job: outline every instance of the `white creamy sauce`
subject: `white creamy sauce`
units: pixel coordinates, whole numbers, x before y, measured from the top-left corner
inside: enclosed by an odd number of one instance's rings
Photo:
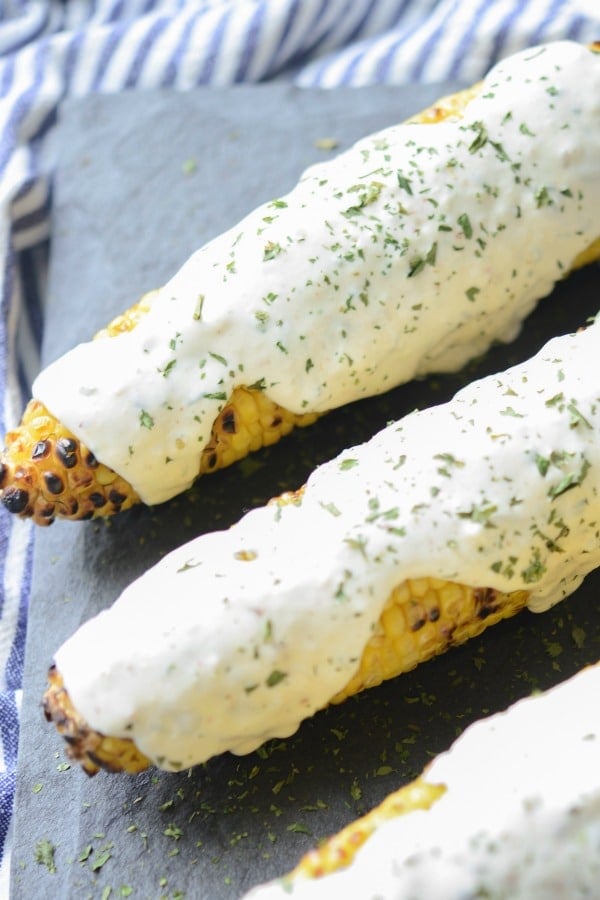
[[[126,589],[114,606],[84,625],[57,651],[56,662],[75,706],[93,728],[110,735],[130,736],[143,752],[163,768],[178,770],[225,751],[248,752],[272,737],[286,737],[348,683],[392,589],[406,579],[430,576],[504,591],[531,590],[531,609],[544,609],[571,593],[600,561],[600,398],[595,375],[600,351],[600,320],[581,333],[553,339],[531,361],[465,387],[451,402],[410,415],[317,469],[309,479],[300,505],[269,505],[251,511],[229,530],[205,534],[171,553]]]
[[[457,369],[496,340],[511,340],[534,305],[568,271],[575,257],[600,235],[600,57],[572,42],[559,42],[517,54],[493,68],[463,118],[434,125],[402,124],[368,137],[332,161],[309,168],[288,196],[269,202],[195,253],[156,297],[151,311],[131,333],[81,345],[44,370],[34,384],[33,395],[92,449],[98,459],[127,479],[147,504],[159,503],[187,488],[195,479],[214,419],[237,385],[259,386],[276,402],[296,413],[321,412],[385,390],[422,374]]]
[[[415,811],[383,824],[358,852],[351,867],[317,880],[300,879],[291,885],[284,880],[251,890],[247,900],[358,898],[365,900],[459,900],[478,897],[501,900],[560,900],[577,897],[597,897],[600,880],[600,752],[600,666],[586,670],[546,694],[521,701],[506,711],[470,726],[448,752],[437,757],[425,773],[428,783],[445,785],[447,790],[428,811]]]

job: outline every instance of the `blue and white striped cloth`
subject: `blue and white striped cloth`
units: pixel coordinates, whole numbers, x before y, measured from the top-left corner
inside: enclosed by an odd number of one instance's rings
[[[183,92],[201,85],[223,85],[285,78],[305,87],[357,86],[378,83],[396,84],[450,80],[477,81],[498,58],[538,42],[566,37],[586,42],[600,39],[600,0],[0,0],[0,430],[2,434],[19,420],[36,366],[43,325],[43,301],[53,166],[49,139],[61,100],[96,93],[166,89]],[[0,514],[0,896],[7,896],[10,830],[18,740],[19,706],[31,571],[32,527]]]

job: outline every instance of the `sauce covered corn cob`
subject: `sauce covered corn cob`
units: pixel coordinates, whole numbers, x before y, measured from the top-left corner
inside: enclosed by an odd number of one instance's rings
[[[487,627],[513,615],[525,607],[529,595],[525,590],[506,594],[487,588],[470,588],[465,585],[434,579],[423,578],[404,582],[392,592],[362,654],[358,670],[344,687],[329,700],[333,704],[340,703],[359,692],[412,669],[420,663],[479,634]],[[78,761],[88,775],[94,775],[101,769],[113,772],[121,771],[134,774],[149,767],[151,763],[130,738],[106,736],[90,728],[75,709],[56,666],[52,666],[49,675],[49,686],[44,698],[44,708],[47,719],[53,722],[66,741],[69,756]]]
[[[600,770],[598,766],[600,665],[588,668],[547,693],[523,700],[503,712],[471,725],[452,747],[428,765],[422,776],[389,796],[382,804],[306,855],[288,876],[250,891],[246,900],[314,900],[337,897],[385,900],[424,898],[431,900],[460,900],[467,897],[510,898],[514,900],[563,900],[568,897],[595,897],[600,883]],[[484,761],[493,761],[493,779]]]
[[[411,414],[314,471],[303,489],[250,512],[228,530],[205,534],[174,551],[130,585],[112,607],[83,625],[57,652],[45,701],[46,714],[67,738],[71,753],[91,775],[98,768],[133,771],[152,763],[170,771],[185,768],[225,751],[248,753],[269,738],[290,736],[304,719],[328,705],[408,669],[525,607],[542,611],[574,591],[587,573],[600,565],[600,412],[595,374],[600,345],[599,320],[580,333],[553,339],[530,361],[467,386],[449,403]]]
[[[335,407],[387,390],[418,375],[457,369],[496,340],[511,340],[534,305],[571,269],[600,256],[600,55],[576,44],[562,41],[517,54],[495,67],[480,86],[444,100],[411,121],[370,136],[335,159],[307,170],[290,194],[267,203],[194,254],[166,286],[150,294],[103,331],[111,338],[79,346],[40,373],[21,425],[8,434],[0,468],[0,488],[6,509],[44,525],[58,516],[77,519],[108,515],[140,501],[157,504],[186,489],[199,475],[225,466]]]

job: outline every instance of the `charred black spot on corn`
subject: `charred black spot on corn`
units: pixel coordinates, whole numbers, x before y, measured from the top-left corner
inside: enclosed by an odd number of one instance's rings
[[[99,464],[94,454],[90,451],[88,451],[85,457],[84,463],[90,468],[97,468]]]
[[[4,493],[2,497],[2,502],[4,506],[10,513],[19,514],[24,512],[29,502],[29,496],[26,490],[11,485]]]
[[[31,455],[31,460],[37,460],[45,458],[50,454],[51,449],[51,445],[50,441],[46,440],[42,440],[37,442],[34,446]]]
[[[477,614],[479,618],[484,619],[498,610],[497,596],[498,592],[492,588],[476,588],[474,592]]]
[[[74,467],[77,463],[77,442],[71,438],[59,438],[56,444],[56,456],[65,467],[69,469]]]
[[[222,427],[225,432],[232,434],[236,432],[236,424],[235,413],[233,409],[229,408],[224,410],[222,416]]]
[[[46,487],[51,494],[56,495],[60,495],[64,489],[64,484],[61,478],[56,473],[48,471],[49,472],[44,472],[43,476]]]
[[[76,516],[79,510],[79,503],[75,498],[71,498],[66,502],[65,507],[66,515],[69,517]]]

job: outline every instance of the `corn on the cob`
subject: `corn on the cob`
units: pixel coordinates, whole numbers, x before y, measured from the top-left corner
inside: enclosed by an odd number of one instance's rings
[[[96,460],[94,454],[38,401],[32,399],[26,407],[19,426],[6,434],[6,444],[0,463],[0,486],[3,504],[9,512],[32,518],[37,525],[50,525],[56,517],[78,520],[110,515],[129,508],[140,501],[138,494],[127,481]],[[217,471],[243,458],[249,453],[276,442],[296,427],[312,424],[318,416],[309,414],[298,416],[270,401],[262,391],[239,387],[234,392],[212,426],[211,437],[200,458],[198,475]],[[158,292],[150,292],[95,335],[95,339],[112,337],[132,330],[149,311]],[[451,95],[413,118],[413,122],[434,123],[459,114],[475,93],[474,89]]]
[[[423,578],[407,581],[392,592],[365,648],[357,671],[346,686],[331,698],[331,704],[337,704],[365,689],[376,686],[388,679],[409,671],[421,663],[480,634],[485,628],[517,613],[527,604],[528,591],[517,591],[506,594],[487,588],[474,588],[438,579]],[[68,756],[78,761],[88,775],[95,775],[100,768],[112,772],[121,771],[134,774],[147,768],[152,763],[130,739],[106,736],[91,729],[74,708],[57,669],[54,665],[49,671],[49,686],[44,697],[44,709],[47,720],[53,722],[66,741]]]
[[[125,436],[126,429],[114,423],[114,391],[107,389],[109,400],[108,418],[102,425],[96,413],[86,413],[90,421],[86,427],[80,426],[79,409],[73,410],[71,424],[65,421],[65,415],[59,415],[54,404],[62,405],[62,396],[77,379],[67,376],[50,403],[41,395],[27,407],[20,426],[7,434],[5,451],[0,462],[0,489],[4,506],[13,513],[32,518],[40,525],[48,525],[56,516],[78,519],[109,515],[142,500],[150,503],[161,502],[189,485],[196,476],[229,465],[254,450],[276,441],[295,427],[310,424],[320,414],[335,406],[385,389],[419,374],[453,368],[485,349],[495,339],[509,339],[537,299],[550,289],[552,282],[563,276],[566,271],[600,257],[598,211],[600,199],[591,203],[595,218],[590,222],[577,221],[571,230],[578,233],[577,241],[569,251],[558,245],[555,254],[560,258],[559,267],[555,268],[554,253],[543,234],[539,236],[540,246],[530,254],[546,269],[537,275],[536,297],[531,295],[532,277],[528,274],[519,297],[512,296],[519,291],[512,275],[506,284],[505,291],[494,310],[493,290],[502,291],[498,286],[498,274],[490,273],[490,255],[497,242],[495,235],[502,232],[501,242],[505,240],[505,223],[497,224],[497,197],[492,206],[489,227],[482,222],[482,235],[475,233],[475,216],[480,217],[481,210],[474,208],[472,217],[450,204],[446,211],[440,193],[448,179],[448,172],[457,166],[454,152],[436,176],[441,180],[427,184],[425,190],[432,192],[431,203],[441,207],[439,231],[432,232],[432,244],[421,254],[414,240],[425,231],[419,222],[412,237],[399,233],[395,235],[381,219],[378,230],[385,233],[384,246],[372,269],[364,262],[376,238],[377,229],[368,224],[368,240],[359,230],[350,231],[349,220],[359,221],[365,207],[369,223],[376,222],[382,208],[394,208],[394,221],[405,214],[417,192],[412,190],[410,177],[399,169],[390,194],[384,183],[384,172],[361,193],[353,183],[335,193],[347,195],[342,202],[350,206],[341,210],[342,238],[349,243],[346,251],[328,230],[332,227],[328,209],[325,230],[315,238],[319,251],[340,246],[339,259],[333,260],[331,273],[325,269],[319,290],[331,300],[335,297],[336,319],[331,327],[331,336],[337,347],[327,346],[324,355],[327,365],[335,368],[332,375],[325,367],[321,372],[313,339],[290,352],[286,344],[305,338],[306,326],[321,315],[315,304],[323,300],[317,292],[308,305],[306,322],[294,322],[288,308],[277,321],[277,329],[289,322],[286,338],[275,341],[275,354],[269,363],[271,375],[268,380],[288,383],[283,398],[266,386],[261,372],[258,379],[248,383],[241,372],[250,369],[249,363],[264,354],[264,348],[253,345],[255,331],[269,332],[276,317],[269,311],[278,294],[268,288],[269,280],[278,263],[276,257],[286,257],[284,270],[278,289],[287,294],[286,301],[289,308],[292,295],[298,296],[303,278],[312,286],[315,257],[309,252],[303,269],[296,263],[290,264],[292,247],[267,238],[287,201],[276,201],[277,213],[263,207],[252,222],[258,222],[266,235],[259,248],[270,270],[260,269],[255,279],[259,296],[251,315],[252,328],[247,328],[239,343],[247,346],[244,356],[238,360],[225,380],[227,389],[223,389],[218,376],[203,396],[211,399],[200,417],[190,413],[190,421],[204,417],[201,436],[189,430],[197,426],[189,424],[183,438],[171,424],[164,426],[169,435],[156,451],[156,472],[150,468],[145,457],[149,430],[158,432],[157,415],[144,407],[138,408],[128,422],[144,436],[139,449],[133,440]],[[483,93],[480,86],[445,99],[410,121],[427,125],[450,121],[467,122],[459,128],[468,135],[466,152],[469,172],[473,169],[485,144],[491,151],[491,159],[485,159],[485,167],[495,163],[503,156],[505,166],[510,162],[514,172],[521,172],[513,179],[523,185],[524,196],[515,199],[519,218],[526,215],[530,202],[529,177],[525,172],[526,159],[516,162],[508,160],[503,146],[488,136],[481,118],[472,121],[466,117],[473,103],[483,96],[491,96],[491,91]],[[430,319],[421,321],[423,314],[414,311],[432,307],[431,296],[446,277],[448,281],[442,296],[444,310],[448,308],[455,272],[439,268],[458,240],[463,251],[478,245],[473,260],[464,251],[461,257],[464,272],[473,272],[485,248],[486,262],[481,275],[490,281],[482,286],[475,283],[456,289],[462,303],[469,306],[445,319],[433,307]],[[560,189],[554,198],[546,184],[536,187],[534,214],[541,208],[548,209],[548,217],[554,216],[559,208],[563,213],[574,193],[589,203],[587,188],[594,189],[598,181],[597,154],[591,147],[590,155],[597,168],[587,173],[583,192],[577,174],[571,188],[568,182],[568,166],[575,157],[567,147],[563,154]],[[171,288],[168,284],[163,290],[147,295],[129,311],[112,322],[101,334],[115,340],[136,332],[155,310],[168,307],[171,300]],[[231,300],[228,290],[235,292],[236,248],[241,230],[231,245],[227,236],[222,236],[226,263],[217,305],[227,307]],[[189,320],[202,318],[203,311],[210,310],[209,294],[198,296],[214,267],[211,258],[205,268],[193,273],[193,284],[189,288],[194,314],[187,310]],[[356,330],[363,344],[356,354],[350,353],[347,344],[349,312],[356,318],[357,309],[361,314],[372,316],[371,310],[380,306],[384,309],[390,300],[394,300],[382,320],[359,325]],[[302,379],[279,374],[280,361],[294,358],[292,365],[305,369],[302,375],[319,381],[318,397],[310,402],[302,397]],[[230,354],[230,327],[226,326],[227,337],[215,342],[212,337],[202,352],[225,363]],[[394,285],[392,289],[385,285],[381,291],[374,286],[375,276],[384,278],[380,270],[387,272],[391,246],[396,248],[400,269],[393,275]],[[393,346],[382,345],[381,352],[373,347],[383,334],[394,334],[393,323],[396,309],[402,302],[409,311],[408,318],[399,322]],[[412,350],[407,351],[408,342],[414,343],[417,318],[421,324],[421,332],[429,335],[430,344],[423,347],[420,358],[411,359]],[[598,130],[593,121],[580,123],[575,120],[568,125],[581,127],[581,147],[591,142]],[[470,195],[481,197],[490,186],[489,178],[482,177],[482,192],[476,192],[474,187],[456,182],[462,193],[461,204],[468,204]],[[152,367],[150,374],[160,373],[172,380],[175,357],[165,358],[160,366]],[[348,289],[332,282],[338,277],[340,265],[348,270]],[[329,325],[323,326],[320,321],[315,330],[317,344],[328,332]],[[482,319],[473,304],[478,295],[487,306]],[[463,325],[460,347],[448,343],[448,335],[458,333]],[[336,169],[319,169],[320,183],[325,183],[327,172],[334,180]],[[121,367],[111,359],[99,369],[108,372]],[[549,131],[558,100],[553,97],[549,120],[545,126]],[[577,69],[582,60],[565,58],[565,71],[572,65]],[[78,357],[75,372],[86,369],[86,356]],[[559,234],[559,227],[549,219],[549,237]],[[540,229],[534,221],[527,228],[527,235],[537,235]],[[523,90],[510,98],[517,106],[528,87],[523,86]],[[173,461],[184,458],[184,474],[175,476],[179,464]],[[158,407],[172,409],[178,405],[167,398]],[[556,52],[552,44],[545,48],[548,55],[565,52],[564,45]],[[551,146],[550,137],[538,135],[540,146]],[[438,272],[432,284],[424,282],[430,270]],[[382,151],[380,137],[376,139],[370,152]],[[339,366],[350,366],[350,374],[338,375]],[[573,240],[569,227],[559,241]],[[512,251],[500,248],[500,258],[510,257]],[[284,226],[294,232],[297,226],[294,219]],[[348,295],[340,299],[344,305],[338,311],[337,304],[343,289]],[[387,374],[388,358],[393,358],[394,370]],[[525,242],[517,237],[515,242],[522,253]],[[499,265],[508,279],[508,267],[505,261]],[[348,379],[341,388],[337,386],[336,377]],[[296,241],[298,246],[309,243],[304,235]],[[281,240],[294,242],[287,230]],[[542,101],[538,98],[530,101],[536,109]],[[518,114],[526,117],[530,109],[526,106]],[[536,178],[540,176],[540,162],[536,159]],[[586,216],[580,205],[577,215],[583,220]],[[186,279],[180,274],[173,283],[183,283]],[[139,458],[143,474],[134,470]],[[47,374],[42,373],[46,386],[40,393],[47,392]],[[360,358],[364,360],[353,370],[354,360]],[[590,83],[589,95],[594,96],[594,85]],[[553,147],[550,157],[553,166],[555,153]],[[312,220],[307,235],[315,230]],[[300,184],[311,182],[308,174]],[[325,388],[328,377],[334,386]],[[295,265],[300,270],[289,276]],[[529,269],[530,261],[524,261],[524,268]],[[593,57],[586,49],[585,59]],[[581,97],[577,89],[577,107]],[[509,301],[516,306],[512,313]],[[100,437],[107,445],[97,443]],[[94,439],[86,439],[89,431]],[[418,195],[425,194],[421,186]],[[148,372],[143,378],[148,384]],[[226,287],[231,280],[233,288]],[[197,264],[190,261],[191,269]],[[442,241],[450,242],[446,248]],[[79,399],[80,407],[86,403]]]
[[[421,897],[431,900],[455,900],[466,897],[510,898],[514,900],[562,900],[566,897],[596,896],[600,878],[600,779],[598,763],[600,666],[596,664],[546,693],[522,700],[504,712],[472,724],[448,751],[437,757],[416,780],[387,797],[383,803],[307,854],[287,876],[250,891],[246,900],[278,900],[292,896],[298,900],[336,897],[393,900]]]
[[[151,761],[170,771],[186,767],[226,750],[244,754],[270,737],[283,737],[295,731],[301,721],[321,708],[405,671],[524,607],[541,610],[571,593],[600,560],[597,527],[600,516],[600,420],[594,371],[600,343],[600,320],[581,333],[554,339],[528,362],[465,387],[450,403],[411,415],[316,470],[302,490],[249,513],[227,531],[204,535],[171,553],[128,588],[114,606],[85,625],[58,650],[45,703],[47,715],[67,738],[70,752],[91,774],[100,766],[134,771]]]

